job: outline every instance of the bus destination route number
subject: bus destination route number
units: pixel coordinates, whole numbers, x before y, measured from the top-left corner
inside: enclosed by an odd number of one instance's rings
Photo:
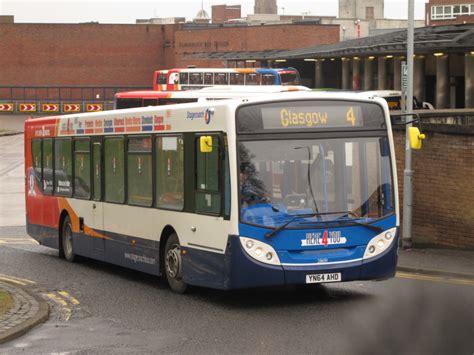
[[[264,129],[288,129],[297,128],[301,129],[308,128],[313,128],[358,127],[363,125],[361,111],[360,107],[354,106],[344,106],[326,106],[312,107],[308,106],[286,107],[280,107],[262,108],[262,114]]]

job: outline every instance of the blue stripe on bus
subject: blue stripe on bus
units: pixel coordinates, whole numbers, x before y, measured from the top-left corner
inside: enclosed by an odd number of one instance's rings
[[[113,133],[114,131],[113,127],[106,127],[105,129],[104,127],[104,132],[107,133]]]
[[[151,131],[153,130],[153,126],[142,126],[142,131]]]

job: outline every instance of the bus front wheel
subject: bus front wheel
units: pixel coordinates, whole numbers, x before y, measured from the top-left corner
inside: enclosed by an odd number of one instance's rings
[[[62,230],[62,246],[64,258],[68,261],[71,262],[75,261],[76,256],[73,250],[73,235],[71,221],[69,216],[66,216],[63,223]]]
[[[173,291],[177,293],[183,293],[187,290],[187,285],[182,279],[182,269],[183,263],[182,258],[181,249],[177,235],[174,233],[170,235],[170,236],[166,242],[165,251],[164,263],[166,276],[168,283]]]

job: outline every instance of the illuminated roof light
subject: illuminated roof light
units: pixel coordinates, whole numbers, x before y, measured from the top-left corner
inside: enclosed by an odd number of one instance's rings
[[[437,52],[432,54],[436,57],[440,57],[444,55],[444,53],[442,52]]]
[[[370,60],[374,60],[375,58],[375,56],[369,56],[368,59]]]
[[[385,57],[386,59],[390,59],[393,58],[393,55],[386,55]]]

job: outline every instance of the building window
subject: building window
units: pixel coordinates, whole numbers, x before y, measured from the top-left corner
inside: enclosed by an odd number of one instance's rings
[[[373,20],[374,18],[374,7],[366,7],[366,20]]]

